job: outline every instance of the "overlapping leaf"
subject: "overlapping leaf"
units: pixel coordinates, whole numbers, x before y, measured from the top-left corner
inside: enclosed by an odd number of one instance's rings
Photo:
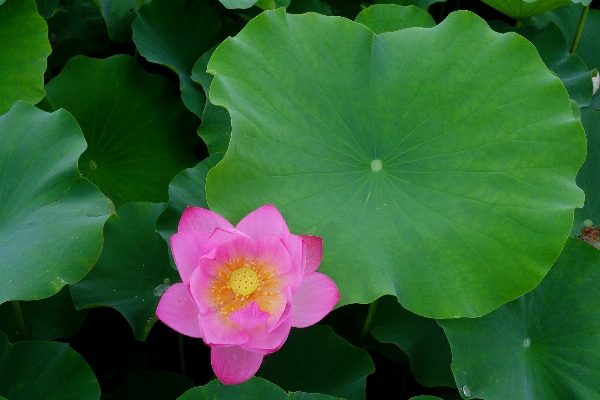
[[[483,398],[487,400],[534,400],[592,399],[600,397],[600,372],[597,367],[600,353],[600,252],[593,247],[576,239],[568,239],[563,252],[544,280],[533,291],[481,318],[473,319],[439,320],[448,337],[453,355],[452,367],[457,385],[462,392],[463,398]]]
[[[214,380],[203,386],[194,388],[189,390],[183,395],[178,398],[178,400],[228,400],[233,399],[256,400],[262,400],[266,399],[273,400],[336,400],[337,398],[321,394],[317,394],[298,392],[287,393],[276,385],[262,378],[254,377],[247,381],[237,385],[223,385],[219,380]]]
[[[416,7],[412,6],[405,7],[392,4],[371,5],[356,16],[355,21],[364,25],[371,29],[374,33],[378,34],[386,32],[391,32],[411,27],[420,27],[429,28],[436,25],[430,14]]]
[[[104,60],[76,57],[72,58],[60,74],[46,86],[48,102],[55,108],[64,108],[77,119],[89,144],[88,148],[79,161],[79,167],[83,175],[97,185],[117,206],[134,201],[149,201],[158,202],[167,200],[167,185],[178,172],[197,163],[194,153],[194,148],[198,140],[195,131],[195,118],[182,104],[174,87],[163,77],[149,74],[142,70],[133,58],[125,55],[117,55]]]
[[[191,80],[190,76],[195,61],[219,41],[222,34],[222,25],[218,16],[215,11],[195,0],[155,0],[138,9],[138,17],[133,23],[133,39],[141,55],[149,61],[168,66],[179,74],[182,99],[188,108],[197,115],[201,116],[205,101],[205,95],[200,86]]]
[[[214,52],[207,69],[216,75],[211,88],[211,102],[226,105],[232,117],[233,135],[225,159],[207,175],[207,195],[210,208],[233,221],[266,202],[278,206],[293,232],[323,236],[325,245],[322,271],[332,277],[342,292],[341,305],[355,302],[368,303],[384,294],[397,294],[402,305],[416,314],[433,317],[480,316],[536,287],[558,255],[572,225],[573,207],[583,204],[582,192],[575,184],[575,175],[585,156],[585,140],[581,124],[573,117],[568,96],[560,81],[548,71],[533,46],[519,35],[494,33],[482,19],[468,12],[453,13],[438,27],[427,29],[408,29],[376,36],[360,23],[312,14],[296,16],[277,10],[263,13],[248,24],[235,39],[228,39]]]
[[[572,0],[482,0],[482,1],[501,12],[519,21],[536,15],[542,14],[549,11],[572,3]]]
[[[82,132],[73,117],[63,110],[48,114],[24,102],[18,102],[9,112],[0,118],[0,277],[0,303],[10,300],[32,300],[44,298],[56,294],[64,285],[79,281],[95,263],[102,245],[102,228],[106,220],[113,212],[112,203],[88,181],[82,178],[76,167],[78,159],[87,147]]]
[[[399,305],[396,299],[389,295],[379,300],[375,317],[370,333],[379,341],[385,343],[393,343],[403,350],[410,359],[411,369],[415,378],[422,386],[454,386],[454,381],[450,367],[452,357],[449,344],[443,331],[437,324],[435,320],[421,317],[406,310]]]
[[[374,366],[368,354],[365,350],[355,347],[334,333],[329,326],[314,326],[308,328],[292,330],[284,345],[281,349],[265,358],[259,371],[258,375],[280,386],[288,391],[300,391],[314,393],[321,393],[350,400],[365,399],[365,390],[366,376],[374,372]]]
[[[28,340],[52,340],[58,338],[66,338],[75,334],[80,328],[88,312],[84,310],[80,311],[75,309],[68,287],[64,287],[58,293],[48,298],[40,300],[19,302],[19,307],[21,311]],[[22,333],[11,302],[0,305],[0,328],[8,337],[12,343],[22,340]]]
[[[21,100],[36,103],[44,97],[44,72],[46,68],[46,60],[51,51],[48,39],[48,29],[44,20],[37,12],[35,0],[9,0],[0,6],[0,36],[2,40],[0,47],[0,115],[6,113],[16,101]]]
[[[133,328],[135,337],[139,340],[144,340],[156,320],[155,315],[157,305],[162,295],[170,285],[180,280],[177,271],[170,266],[167,245],[155,230],[157,216],[164,210],[165,204],[139,203],[129,203],[117,209],[118,220],[112,219],[107,222],[105,230],[105,245],[98,261],[91,272],[80,282],[71,286],[74,303],[79,308],[99,306],[110,306],[121,312]]]
[[[22,342],[11,345],[8,341],[6,335],[0,331],[0,395],[12,400],[98,400],[100,396],[100,388],[91,369],[82,357],[70,348],[67,343],[51,342]]]

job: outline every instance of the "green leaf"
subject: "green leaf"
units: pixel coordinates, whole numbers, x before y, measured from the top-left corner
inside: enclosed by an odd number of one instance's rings
[[[70,348],[67,343],[49,342],[22,342],[11,345],[4,333],[0,331],[0,394],[11,400],[98,400],[100,396],[100,388],[92,370],[81,356]]]
[[[113,41],[123,43],[127,43],[132,42],[132,24],[137,15],[137,11],[140,5],[140,0],[121,0],[117,1],[111,0],[97,0],[103,17],[106,22],[109,37]],[[148,3],[151,0],[142,0],[142,4]]]
[[[234,222],[266,202],[276,205],[294,233],[322,236],[325,244],[321,271],[334,279],[342,295],[340,304],[368,303],[385,294],[397,295],[403,307],[419,315],[431,317],[480,316],[536,287],[556,259],[572,226],[574,207],[583,204],[582,191],[575,185],[575,176],[585,157],[585,139],[580,122],[573,117],[568,96],[560,80],[547,70],[533,45],[517,34],[497,34],[483,20],[469,12],[455,12],[435,28],[406,29],[376,36],[360,23],[315,14],[289,15],[277,10],[260,14],[234,39],[227,39],[215,50],[207,69],[216,74],[211,89],[211,102],[226,106],[232,117],[232,138],[224,160],[207,174],[207,198],[211,209]]]
[[[583,5],[579,4],[572,4],[529,19],[526,23],[539,28],[546,26],[549,22],[553,22],[561,29],[567,40],[569,47],[571,47],[583,10]],[[600,51],[598,51],[598,33],[600,30],[600,10],[590,9],[587,15],[580,39],[577,48],[576,53],[585,63],[589,69],[600,68]]]
[[[570,236],[581,236],[583,227],[600,226],[600,193],[600,160],[600,112],[582,110],[581,121],[585,129],[588,145],[588,149],[586,159],[577,176],[577,185],[582,188],[586,194],[583,208],[579,208],[575,209],[575,214],[573,228]]]
[[[98,306],[108,306],[116,309],[125,317],[133,329],[136,339],[145,340],[152,326],[156,321],[155,316],[156,308],[161,296],[171,284],[181,281],[178,274],[170,265],[167,245],[155,230],[157,216],[165,209],[165,204],[139,203],[129,203],[117,209],[118,220],[114,219],[107,221],[105,231],[105,245],[98,261],[90,273],[80,282],[71,286],[71,291],[76,308],[86,308]]]
[[[537,15],[542,14],[551,10],[571,4],[571,0],[535,0],[531,1],[525,0],[481,0],[485,3],[508,16],[517,20],[522,20]]]
[[[411,369],[416,380],[423,386],[454,386],[454,380],[450,367],[452,356],[448,342],[444,333],[435,320],[421,317],[406,310],[399,304],[395,297],[388,296],[379,299],[375,317],[370,331],[374,338],[383,343],[393,343],[405,352],[410,360]]]
[[[100,193],[96,187],[81,177],[76,167],[77,160],[87,146],[78,124],[66,111],[62,110],[49,114],[23,102],[18,102],[8,113],[0,117],[0,277],[0,304],[8,300],[33,300],[48,297],[56,293],[66,284],[77,282],[88,272],[98,257],[102,244],[102,228],[106,220],[114,211],[110,201]]]
[[[185,170],[180,173],[173,179],[169,185],[169,202],[167,207],[157,219],[156,230],[168,244],[172,235],[177,232],[178,223],[185,209],[191,206],[200,207],[208,209],[208,205],[206,201],[205,186],[206,177],[209,170],[215,166],[223,157],[223,153],[216,153],[201,162],[194,167]]]
[[[133,23],[133,39],[141,55],[151,62],[167,66],[179,74],[182,100],[188,108],[197,115],[201,116],[205,101],[205,95],[199,85],[192,81],[190,75],[195,62],[203,54],[221,40],[222,32],[222,26],[218,15],[211,8],[194,0],[154,0],[139,9],[138,16]]]
[[[144,370],[135,372],[124,379],[119,386],[110,392],[102,395],[101,400],[175,400],[185,392],[194,386],[194,382],[188,377],[177,373],[158,370]]]
[[[533,43],[537,49],[542,59],[549,69],[556,73],[568,91],[570,98],[576,101],[579,107],[582,107],[590,104],[592,97],[592,88],[591,71],[589,71],[585,64],[577,55],[569,54],[564,36],[558,27],[551,22],[546,28],[540,30],[532,27],[524,27],[516,31]]]
[[[481,318],[473,319],[438,320],[448,337],[453,355],[452,367],[457,385],[463,393],[463,398],[484,398],[488,400],[529,399],[561,400],[566,399],[594,399],[600,397],[600,372],[597,367],[600,354],[600,294],[598,289],[600,282],[600,253],[593,247],[576,239],[568,239],[563,251],[553,267],[541,283],[531,292]]]
[[[48,40],[48,29],[44,20],[37,12],[37,7],[34,0],[9,0],[0,6],[0,36],[2,40],[0,47],[0,94],[0,115],[6,113],[16,101],[21,100],[36,103],[44,97],[44,72],[46,68],[46,60],[51,51],[50,44]]]
[[[88,312],[75,310],[68,287],[63,287],[58,293],[46,299],[33,301],[23,301],[19,302],[27,334],[29,340],[51,340],[59,338],[67,338],[78,332]],[[19,325],[16,319],[13,307],[10,301],[0,305],[0,329],[6,333],[10,341],[14,343],[21,340],[19,332]]]
[[[420,27],[429,28],[436,25],[430,14],[417,7],[411,6],[405,7],[392,4],[382,4],[371,6],[360,12],[354,20],[366,26],[377,34],[396,31],[407,28],[414,27]]]
[[[223,6],[228,9],[247,9],[253,6],[258,0],[219,0]]]
[[[382,4],[395,4],[404,6],[408,6],[412,5],[426,10],[431,5],[438,2],[444,2],[447,0],[376,0],[377,3]]]
[[[297,400],[333,400],[338,399],[333,397],[321,394],[314,394],[298,392],[287,393],[276,385],[262,378],[254,377],[249,380],[236,385],[223,385],[219,380],[214,380],[203,386],[194,388],[189,390],[183,395],[178,398],[178,400],[229,400],[233,399],[248,400],[284,400],[288,399]]]
[[[141,201],[161,202],[167,200],[167,185],[176,174],[185,168],[195,165],[197,161],[193,152],[198,138],[194,135],[195,117],[185,109],[172,85],[163,77],[146,73],[131,56],[117,55],[104,60],[92,59],[79,56],[71,59],[60,74],[46,86],[48,100],[53,107],[66,109],[77,119],[89,144],[88,148],[78,162],[83,175],[94,183],[118,206],[128,202]]]
[[[53,16],[58,9],[63,11],[61,6],[61,0],[36,0],[37,10],[40,15],[45,18],[49,18]],[[1,4],[5,1],[1,0],[0,3]]]
[[[220,107],[207,100],[202,115],[202,123],[198,130],[198,136],[200,136],[206,145],[210,154],[226,151],[228,146],[231,134],[231,121],[229,113],[224,107]],[[214,77],[206,72],[208,62],[213,53],[214,49],[212,49],[199,58],[195,64],[193,69],[191,78],[195,82],[202,85],[205,93],[209,93],[213,78]]]
[[[265,358],[257,375],[262,377],[280,386],[288,391],[301,391],[313,393],[321,393],[342,398],[349,400],[365,398],[365,391],[366,377],[375,371],[372,360],[365,350],[355,347],[334,333],[329,326],[317,325],[308,328],[292,330],[284,345],[281,349]]]
[[[320,14],[325,15],[331,16],[332,14],[330,7],[324,3],[319,0],[292,0],[287,8],[287,12],[291,14],[300,14],[308,12],[315,12]]]
[[[48,21],[49,36],[53,45],[71,39],[87,42],[102,42],[105,46],[104,29],[104,22],[102,16],[98,7],[93,0],[75,0],[67,2],[64,12],[56,12]]]

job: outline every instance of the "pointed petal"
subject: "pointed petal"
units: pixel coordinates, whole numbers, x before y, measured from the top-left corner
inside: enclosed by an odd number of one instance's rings
[[[266,323],[269,318],[270,314],[267,312],[261,310],[257,303],[253,301],[247,306],[243,309],[235,311],[229,316],[229,319],[242,327],[246,329],[252,329],[257,327]]]
[[[254,257],[257,242],[242,232],[232,228],[217,228],[210,236],[206,243],[206,248],[210,249],[213,248],[225,248],[229,251],[228,256],[232,258],[237,257]]]
[[[237,324],[227,319],[227,317],[219,312],[210,312],[205,315],[200,315],[200,322],[202,326],[203,338],[207,345],[237,345],[245,343],[248,341],[248,334],[245,329],[244,329]]]
[[[339,292],[336,285],[329,277],[317,272],[313,272],[304,276],[302,283],[297,291],[292,297],[292,306],[293,326],[301,328],[315,324],[331,311],[340,298]]]
[[[293,293],[296,291],[300,284],[304,273],[306,258],[306,245],[302,237],[291,234],[281,234],[280,237],[284,245],[289,252],[292,263],[292,269],[289,271],[290,277],[289,285]]]
[[[200,267],[195,270],[191,275],[189,281],[191,297],[197,307],[198,311],[202,316],[208,313],[217,306],[214,301],[211,295],[211,290],[215,277],[208,274]]]
[[[259,262],[266,262],[263,271],[273,272],[276,276],[280,276],[289,272],[292,271],[293,266],[290,253],[284,244],[280,236],[276,235],[267,235],[256,240],[257,244],[257,255]]]
[[[288,337],[292,324],[292,318],[291,315],[284,319],[278,327],[271,332],[267,332],[263,325],[249,331],[249,340],[241,346],[245,349],[259,352],[266,355],[279,350]]]
[[[264,355],[244,350],[237,346],[231,346],[229,347],[211,347],[211,362],[213,370],[218,379],[224,384],[228,385],[241,383],[251,378],[259,369]]]
[[[306,245],[306,261],[304,271],[305,274],[311,272],[313,272],[317,270],[322,260],[322,239],[321,237],[306,235],[301,235]]]
[[[235,228],[245,233],[255,239],[265,235],[272,234],[278,235],[284,233],[289,233],[289,229],[285,221],[277,209],[272,204],[267,204],[253,211],[241,220]]]
[[[156,313],[157,317],[166,325],[178,332],[190,337],[201,338],[202,334],[198,317],[198,310],[191,298],[186,285],[182,283],[176,283],[168,288],[161,298],[158,305]]]
[[[176,266],[183,282],[187,284],[189,281],[189,277],[194,270],[199,266],[200,258],[204,255],[205,245],[209,237],[208,233],[197,231],[186,231],[172,235],[170,241],[172,251]]]
[[[207,209],[196,207],[188,207],[184,212],[179,222],[178,231],[179,232],[194,230],[210,233],[217,227],[233,228],[232,224],[224,218],[217,214]]]

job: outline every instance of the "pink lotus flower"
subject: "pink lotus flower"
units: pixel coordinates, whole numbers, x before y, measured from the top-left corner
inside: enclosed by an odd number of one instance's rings
[[[225,384],[240,383],[250,378],[258,371],[264,356],[277,351],[286,340],[292,326],[300,328],[315,324],[331,311],[340,298],[336,285],[330,278],[316,271],[322,259],[322,241],[320,237],[292,235],[277,209],[271,205],[265,205],[249,214],[235,227],[221,216],[206,209],[190,207],[185,210],[179,223],[178,232],[171,237],[171,248],[182,282],[172,285],[161,298],[156,314],[160,320],[173,329],[185,335],[203,339],[211,348],[211,363],[216,376]]]

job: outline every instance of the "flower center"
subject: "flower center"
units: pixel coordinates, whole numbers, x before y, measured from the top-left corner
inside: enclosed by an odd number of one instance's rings
[[[249,295],[257,289],[258,285],[258,277],[256,272],[251,269],[247,267],[243,267],[232,271],[231,276],[229,280],[229,284],[231,288],[236,294],[245,296]]]

